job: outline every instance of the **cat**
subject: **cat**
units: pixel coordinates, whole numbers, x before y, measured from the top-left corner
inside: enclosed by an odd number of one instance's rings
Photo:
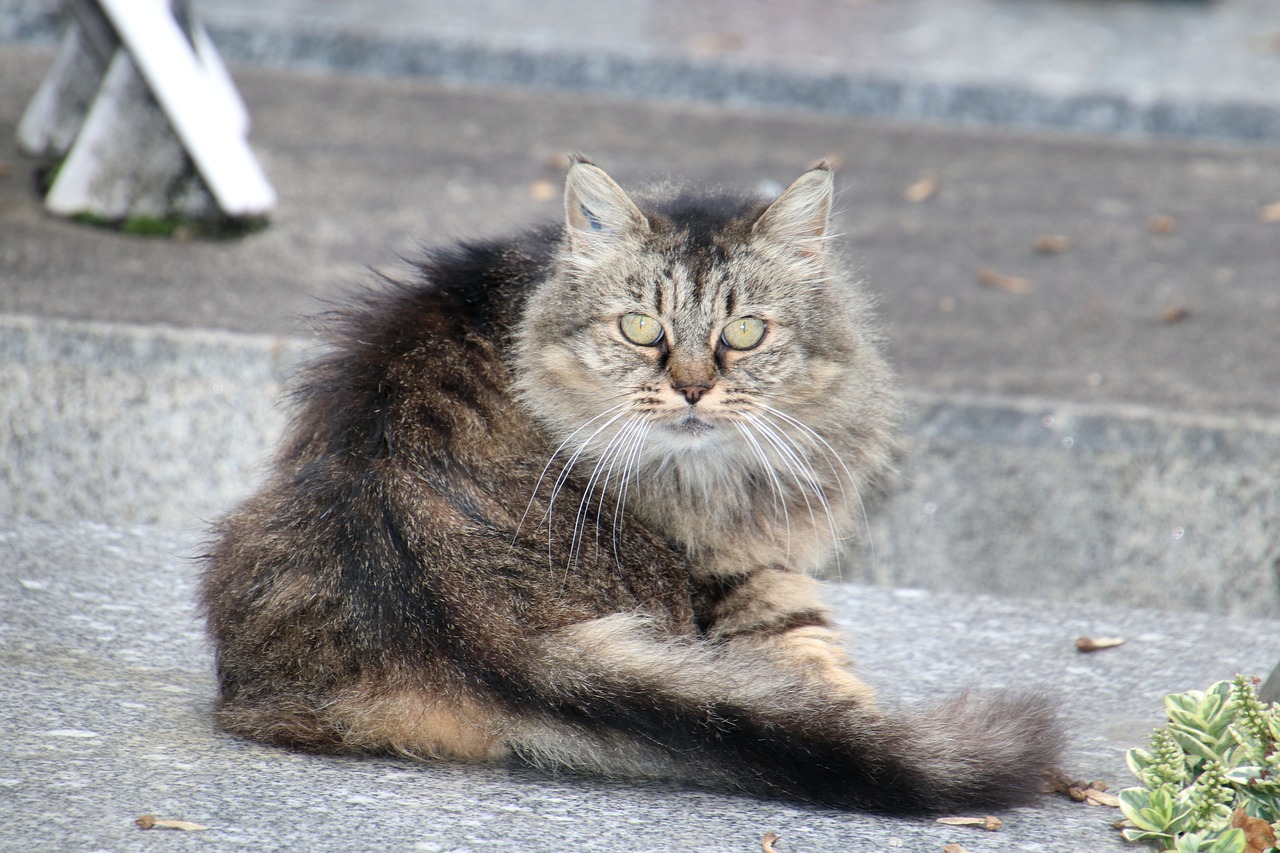
[[[1061,745],[1053,703],[1036,693],[962,694],[920,710],[885,709],[853,670],[811,575],[826,566],[865,523],[864,502],[889,479],[900,454],[898,394],[867,295],[842,266],[829,231],[834,179],[826,163],[807,171],[774,200],[666,186],[635,200],[595,164],[574,156],[565,178],[565,221],[506,240],[465,243],[429,253],[407,283],[387,279],[330,316],[332,350],[304,369],[295,391],[295,414],[266,485],[216,527],[204,565],[200,594],[216,649],[220,724],[232,733],[307,750],[402,754],[423,759],[526,762],[541,767],[725,787],[761,796],[888,813],[924,814],[1025,803]]]

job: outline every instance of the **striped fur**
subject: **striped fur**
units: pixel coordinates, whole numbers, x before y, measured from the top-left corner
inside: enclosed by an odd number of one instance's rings
[[[827,566],[864,523],[864,502],[888,477],[898,452],[896,395],[865,296],[829,249],[830,174],[824,166],[807,173],[774,202],[672,190],[637,203],[595,166],[579,161],[567,179],[565,224],[508,240],[457,246],[429,254],[408,282],[387,281],[329,317],[333,347],[298,377],[295,415],[269,481],[217,527],[205,563],[201,594],[217,650],[221,725],[251,738],[317,751],[388,752],[428,759],[525,762],[625,777],[657,777],[850,808],[917,814],[1023,802],[1061,740],[1051,704],[1033,695],[958,696],[918,710],[884,707],[855,675],[808,571]],[[630,312],[662,326],[662,339],[641,345],[626,337],[619,318]],[[759,338],[735,349],[721,331],[746,316]]]

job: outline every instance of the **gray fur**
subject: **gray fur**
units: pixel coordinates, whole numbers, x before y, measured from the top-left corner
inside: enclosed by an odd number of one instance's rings
[[[332,317],[333,350],[304,371],[296,390],[297,411],[269,482],[216,528],[201,590],[218,656],[221,725],[250,738],[312,750],[397,753],[423,759],[508,760],[622,776],[669,778],[851,808],[920,813],[1021,802],[1031,795],[1061,740],[1052,706],[1034,695],[962,696],[917,710],[883,707],[854,671],[809,574],[827,565],[865,525],[865,503],[891,477],[898,452],[899,402],[868,298],[838,260],[828,232],[833,180],[825,165],[806,172],[775,201],[674,189],[634,200],[600,169],[578,158],[567,175],[564,225],[505,240],[443,249],[424,258],[413,281],[369,292]]]

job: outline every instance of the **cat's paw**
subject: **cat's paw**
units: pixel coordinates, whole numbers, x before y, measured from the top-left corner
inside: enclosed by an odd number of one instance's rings
[[[873,706],[875,701],[875,691],[852,673],[853,662],[844,647],[841,634],[835,629],[823,626],[805,626],[791,629],[776,638],[787,658],[808,675],[818,679],[837,692],[839,696],[862,705]]]

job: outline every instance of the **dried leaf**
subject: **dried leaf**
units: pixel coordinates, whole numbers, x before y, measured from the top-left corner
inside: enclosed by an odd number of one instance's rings
[[[984,286],[1010,293],[1019,294],[1026,294],[1034,291],[1034,284],[1030,279],[1002,274],[990,268],[982,268],[978,274],[978,283]]]
[[[1034,242],[1034,250],[1040,254],[1059,254],[1067,251],[1071,244],[1071,239],[1064,235],[1042,234],[1037,236]]]
[[[1154,215],[1148,221],[1148,227],[1151,232],[1157,234],[1172,234],[1176,229],[1176,221],[1173,217],[1166,215]]]
[[[1081,636],[1075,642],[1076,648],[1081,652],[1086,653],[1098,651],[1104,649],[1116,647],[1124,644],[1125,639],[1117,637],[1095,637]]]
[[[135,823],[143,830],[158,829],[170,829],[184,831],[203,831],[209,829],[206,826],[192,822],[179,820],[161,819],[149,814],[145,814],[136,819]]]
[[[937,822],[943,824],[953,826],[975,826],[980,827],[988,831],[998,831],[1003,824],[999,818],[992,816],[986,816],[984,817],[948,817],[938,818]]]
[[[1259,213],[1259,217],[1263,223],[1280,223],[1280,202],[1275,202],[1263,206]]]
[[[1277,845],[1277,837],[1272,826],[1264,819],[1249,816],[1243,808],[1238,808],[1232,813],[1231,827],[1242,829],[1246,836],[1246,853],[1264,853]]]
[[[1160,315],[1160,321],[1168,325],[1172,325],[1180,322],[1190,316],[1191,312],[1187,306],[1181,305],[1176,305],[1165,308]]]
[[[724,31],[720,32],[706,32],[695,35],[685,41],[685,47],[696,56],[712,56],[739,51],[745,46],[746,39],[743,33],[735,31]]]
[[[926,175],[921,177],[907,188],[904,192],[904,199],[910,203],[920,203],[926,201],[936,195],[939,187],[939,181],[935,176]]]
[[[959,844],[952,843],[944,846],[943,849],[943,853],[969,853],[964,847]]]
[[[559,195],[556,186],[550,180],[540,179],[532,182],[529,186],[529,193],[531,198],[536,201],[549,201],[554,199]]]
[[[1075,801],[1093,805],[1118,807],[1119,801],[1118,796],[1108,793],[1108,784],[1098,780],[1088,782],[1081,780],[1074,780],[1059,768],[1051,768],[1048,772],[1046,792],[1063,794]]]
[[[1102,806],[1119,808],[1120,802],[1118,795],[1091,788],[1085,789],[1085,802],[1090,805]]]
[[[781,837],[772,831],[763,836],[762,841],[763,853],[777,853],[773,845]]]

